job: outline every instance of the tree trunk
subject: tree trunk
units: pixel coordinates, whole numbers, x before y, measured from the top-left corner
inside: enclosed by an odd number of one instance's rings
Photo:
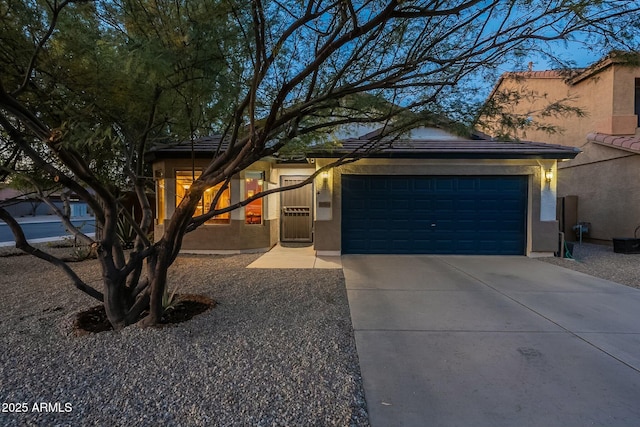
[[[149,313],[141,322],[141,326],[153,326],[160,323],[163,313],[163,296],[167,283],[168,269],[172,263],[171,256],[171,246],[167,244],[165,240],[161,240],[157,246],[157,255],[155,259],[155,267],[153,271],[153,277],[150,278],[150,294]]]
[[[128,310],[127,303],[127,299],[124,294],[124,287],[123,283],[115,283],[106,277],[105,282],[104,304],[106,315],[114,330],[120,330],[127,326],[126,318],[126,314]]]

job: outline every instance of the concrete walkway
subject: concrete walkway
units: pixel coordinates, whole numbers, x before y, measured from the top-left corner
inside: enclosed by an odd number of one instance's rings
[[[338,269],[342,268],[341,257],[318,257],[312,245],[304,247],[282,247],[279,242],[274,247],[248,266],[246,268],[292,268],[311,269],[315,268],[326,269]]]
[[[640,291],[524,257],[426,256],[343,256],[344,273],[369,412],[372,427],[405,426],[519,426],[639,426],[640,421]]]

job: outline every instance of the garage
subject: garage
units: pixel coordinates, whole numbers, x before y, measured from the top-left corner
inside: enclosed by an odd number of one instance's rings
[[[341,228],[342,254],[469,254],[496,255],[524,255],[526,249],[527,223],[528,177],[523,175],[497,176],[436,176],[342,175],[342,215]]]

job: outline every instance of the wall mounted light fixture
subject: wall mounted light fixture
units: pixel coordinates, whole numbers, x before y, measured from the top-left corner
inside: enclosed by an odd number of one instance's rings
[[[328,178],[329,176],[328,171],[323,171],[321,175],[322,176],[323,188],[324,189],[326,189],[328,186]]]
[[[550,184],[553,179],[553,170],[551,169],[549,169],[545,171],[545,181]]]

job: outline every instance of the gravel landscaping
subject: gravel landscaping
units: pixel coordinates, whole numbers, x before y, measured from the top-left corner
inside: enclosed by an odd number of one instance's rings
[[[611,246],[583,243],[574,245],[573,255],[574,259],[548,258],[540,258],[540,260],[594,276],[636,288],[640,288],[640,254],[627,254],[615,253]]]
[[[4,248],[0,253],[0,287],[2,306],[0,310],[0,399],[3,406],[0,418],[1,426],[71,426],[89,425],[120,426],[369,426],[342,270],[252,270],[244,268],[259,255],[211,256],[180,256],[170,274],[170,284],[180,285],[179,292],[203,294],[217,300],[217,306],[187,322],[157,329],[131,327],[119,332],[106,332],[78,337],[70,335],[70,319],[74,314],[96,305],[95,301],[73,288],[63,274],[45,263],[30,256],[9,256],[16,250]],[[99,286],[100,271],[94,259],[73,265],[84,279]],[[69,249],[54,249],[61,254]]]
[[[218,306],[185,323],[159,328],[142,329],[135,327],[79,337],[72,336],[70,324],[74,315],[97,304],[94,300],[71,287],[65,275],[46,263],[11,248],[0,248],[0,287],[2,306],[0,313],[0,426],[58,426],[75,425],[142,426],[369,426],[342,270],[257,270],[244,268],[260,255],[208,256],[180,256],[171,272],[169,281],[183,293],[203,294],[217,300]],[[574,247],[574,260],[544,257],[540,260],[640,289],[640,255],[616,254],[611,247],[584,243]],[[95,259],[74,264],[82,278],[100,287],[100,270]],[[44,247],[60,256],[72,256],[72,249]]]

